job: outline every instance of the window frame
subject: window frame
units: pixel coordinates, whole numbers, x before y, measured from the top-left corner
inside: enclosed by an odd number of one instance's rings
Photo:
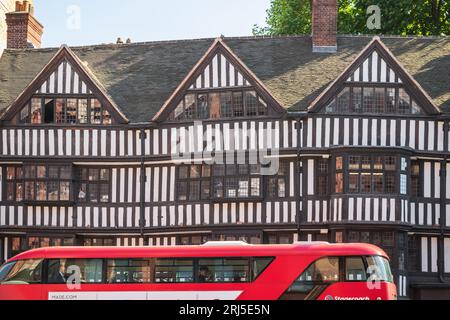
[[[404,85],[399,83],[378,83],[374,84],[362,82],[347,82],[328,101],[324,109],[325,113],[351,114],[354,113],[361,114],[384,115],[393,115],[424,116],[426,114]],[[339,99],[344,95],[346,90],[350,90],[349,99],[349,106],[343,111],[339,104]],[[401,91],[405,93],[409,98],[409,109],[401,109],[400,106]],[[395,100],[393,108],[391,102],[390,90],[395,90],[394,98]],[[370,108],[365,104],[367,103],[365,97],[370,97]],[[377,95],[377,90],[379,91],[384,90],[384,95]],[[382,104],[378,104],[378,99],[382,96],[383,98]],[[365,92],[369,92],[372,91],[371,95],[365,95]],[[360,108],[357,108],[358,99]]]
[[[250,86],[242,88],[214,89],[189,89],[178,101],[175,108],[169,114],[169,122],[176,122],[202,120],[233,119],[237,118],[241,119],[266,116],[270,115],[269,107],[260,94]],[[208,117],[204,117],[200,116],[199,109],[199,96],[205,96]],[[218,109],[219,115],[215,114],[212,117],[211,110],[211,96],[216,94],[219,104]],[[252,110],[255,106],[251,105],[251,106],[248,105],[247,94],[252,94],[253,92],[256,100],[256,116],[254,111],[249,111],[250,107]],[[194,96],[194,101],[193,110],[186,116],[187,106],[186,101],[187,97],[192,95]],[[176,110],[180,108],[183,111],[176,115]],[[240,102],[238,106],[236,104],[238,97]],[[229,102],[226,104],[223,102],[225,101]]]
[[[91,94],[70,95],[52,94],[36,94],[26,103],[16,116],[16,122],[22,125],[29,124],[43,126],[47,125],[68,126],[82,125],[86,126],[113,125],[117,123],[110,109],[102,100]],[[32,110],[33,100],[40,100],[40,122],[36,123],[33,123],[32,114]],[[75,122],[68,122],[68,100],[76,100]],[[100,106],[100,123],[96,123],[92,122],[93,110],[92,112],[93,106],[97,101]],[[63,101],[63,118],[61,122],[57,122],[56,115],[56,107],[58,100]],[[46,122],[46,105],[51,101],[53,101],[53,122]],[[82,122],[80,116],[81,101],[86,101],[86,122]],[[25,122],[22,118],[22,114],[24,110],[28,110],[28,115]]]
[[[90,204],[97,204],[99,205],[111,202],[112,192],[111,188],[112,184],[112,169],[113,168],[109,167],[78,166],[80,167],[73,167],[76,175],[75,191],[74,197],[76,200],[76,202]],[[101,186],[107,186],[107,191],[108,198],[106,202],[101,200],[102,191]],[[90,188],[95,185],[97,189],[96,191],[97,199],[97,202],[92,201],[91,196]],[[98,170],[97,179],[94,180],[90,180],[90,170]],[[101,174],[102,170],[106,170],[108,173],[108,180],[101,180]],[[81,188],[84,184],[86,188],[85,193],[85,199],[80,199]],[[84,179],[83,175],[83,171],[86,171],[86,179]]]
[[[18,183],[22,183],[23,187],[23,197],[22,201],[16,201],[23,204],[31,203],[73,203],[73,168],[72,164],[55,164],[25,163],[21,166],[16,166],[22,168],[23,175],[21,179],[16,179],[15,186]],[[58,200],[50,200],[49,185],[55,182],[58,186]],[[68,195],[68,199],[62,199],[61,197],[62,183],[69,185]],[[38,199],[38,194],[39,190],[38,187],[39,183],[45,185],[45,200]],[[33,196],[31,200],[27,196],[27,185],[33,185]],[[58,168],[58,178],[49,176],[51,168]],[[38,177],[38,168],[42,168],[45,167],[45,177]],[[70,170],[70,177],[63,178],[62,176],[64,168]],[[33,170],[34,174],[33,177],[27,177],[27,170]],[[5,178],[3,183],[8,182]],[[33,169],[28,169],[29,168],[35,168]],[[7,186],[5,185],[5,190]]]

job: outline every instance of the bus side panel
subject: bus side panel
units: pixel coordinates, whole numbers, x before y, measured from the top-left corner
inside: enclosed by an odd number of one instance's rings
[[[374,286],[376,287],[371,287],[371,284],[367,282],[345,282],[332,285],[324,291],[322,295],[317,300],[397,300],[397,293],[395,284],[382,282]]]
[[[42,294],[43,290],[42,285],[9,285],[5,284],[0,286],[0,300],[30,300],[34,301],[39,300],[45,300]]]
[[[210,284],[208,283],[196,284],[171,283],[173,284],[111,284],[107,285],[101,284],[93,284],[83,285],[78,289],[71,289],[64,285],[46,285],[44,291],[45,299],[54,300],[131,300],[187,300],[191,301],[198,300],[227,300],[229,301],[236,300],[241,293],[247,290],[250,284]]]
[[[265,271],[259,276],[255,282],[250,285],[248,290],[247,290],[239,296],[238,300],[262,300],[271,301],[278,300],[294,282],[304,271],[309,265],[319,258],[319,256],[306,256],[286,255],[277,257]]]

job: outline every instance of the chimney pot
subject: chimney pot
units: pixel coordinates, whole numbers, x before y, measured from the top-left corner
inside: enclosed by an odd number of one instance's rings
[[[126,42],[127,44],[131,44],[132,42],[131,38],[127,38]]]
[[[337,51],[337,29],[338,7],[337,0],[312,0],[312,30],[313,52],[333,53]]]
[[[7,48],[16,49],[36,48],[40,48],[43,31],[43,26],[34,18],[34,9],[32,0],[27,1],[16,1],[15,12],[6,13],[7,35]]]
[[[121,37],[118,37],[116,43],[117,44],[123,44],[124,43]]]

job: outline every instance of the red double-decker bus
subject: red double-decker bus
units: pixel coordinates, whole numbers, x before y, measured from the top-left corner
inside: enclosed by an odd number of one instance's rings
[[[33,250],[19,255],[5,263],[0,270],[0,299],[5,300],[393,300],[397,298],[387,254],[379,248],[366,244],[299,243],[291,245],[250,245],[243,243],[220,243],[214,242],[199,246],[177,247],[96,247],[50,248]]]

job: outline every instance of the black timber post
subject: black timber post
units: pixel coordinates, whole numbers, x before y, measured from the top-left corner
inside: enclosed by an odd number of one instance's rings
[[[440,176],[440,187],[441,191],[440,198],[440,234],[438,246],[438,256],[439,278],[440,282],[445,283],[450,283],[445,277],[445,228],[447,224],[446,217],[446,196],[448,187],[446,183],[447,179],[447,174],[448,152],[445,152],[443,160],[441,161]],[[447,120],[444,125],[444,151],[447,147],[448,149],[449,141],[448,139],[450,130],[449,122]]]
[[[145,129],[141,129],[140,135],[141,149],[141,161],[140,184],[140,216],[139,225],[141,236],[144,236],[144,229],[146,224],[145,217],[145,185],[147,177],[146,178],[145,161],[145,146],[146,134]]]

